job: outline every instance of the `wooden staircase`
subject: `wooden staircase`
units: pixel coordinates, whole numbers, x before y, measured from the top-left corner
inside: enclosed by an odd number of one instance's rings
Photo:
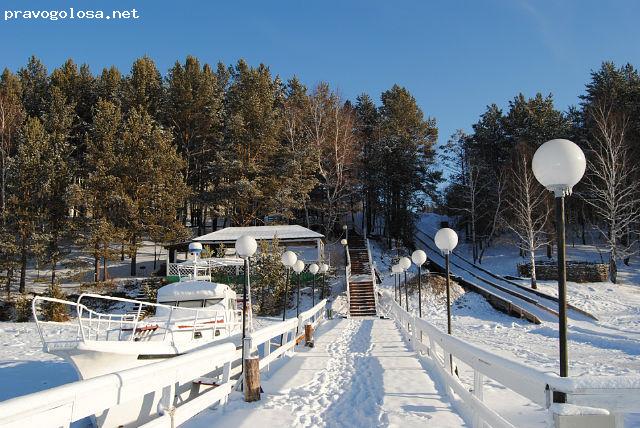
[[[360,236],[353,233],[349,235],[348,244],[348,248],[351,266],[351,273],[348,279],[349,283],[349,309],[351,317],[368,316],[377,316],[374,285],[372,274],[372,270],[369,261],[369,253],[364,239]]]

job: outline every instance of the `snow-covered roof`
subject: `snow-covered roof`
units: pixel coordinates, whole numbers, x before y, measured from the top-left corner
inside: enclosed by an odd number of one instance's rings
[[[324,238],[324,235],[298,225],[278,225],[276,226],[262,226],[240,227],[229,227],[195,238],[194,241],[207,242],[233,242],[243,235],[251,235],[257,240],[271,240],[276,236],[281,240],[297,240],[301,241],[308,240],[314,240]]]
[[[225,293],[230,293],[232,298],[235,293],[225,284],[205,281],[193,280],[191,281],[183,281],[169,284],[158,289],[157,298],[158,302],[180,301],[189,300],[198,300],[210,298],[221,298],[225,297]]]

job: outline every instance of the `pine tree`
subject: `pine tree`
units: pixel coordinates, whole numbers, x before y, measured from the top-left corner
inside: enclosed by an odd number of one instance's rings
[[[48,73],[46,68],[38,58],[31,56],[26,67],[19,70],[18,73],[22,88],[22,99],[24,108],[27,115],[33,117],[42,117],[46,106],[49,81]]]
[[[16,150],[15,143],[19,129],[24,119],[24,111],[21,98],[22,89],[19,79],[8,70],[6,68],[0,77],[0,208],[2,217],[6,216],[7,187],[9,167]]]
[[[191,189],[192,195],[190,202],[191,224],[199,227],[199,233],[203,233],[206,220],[207,203],[217,206],[218,201],[215,197],[220,177],[215,174],[216,168],[211,164],[220,151],[222,136],[222,106],[224,94],[215,74],[209,65],[201,66],[196,58],[188,56],[184,65],[177,62],[169,72],[165,116],[165,122],[172,130],[178,150],[186,161],[183,173],[184,179]],[[186,208],[184,214],[186,219]]]
[[[120,217],[129,243],[129,254],[131,258],[131,276],[136,275],[136,258],[141,239],[148,234],[151,228],[162,228],[168,235],[181,227],[176,220],[176,212],[190,192],[182,179],[181,173],[184,167],[184,162],[173,146],[171,136],[158,125],[147,112],[140,109],[132,109],[125,123],[122,138],[122,143],[116,148],[117,164],[115,168],[118,184],[116,197],[120,199]]]
[[[412,242],[414,223],[413,212],[421,207],[426,196],[434,200],[436,187],[441,174],[433,169],[434,157],[433,146],[437,139],[437,128],[434,118],[425,118],[415,99],[405,88],[395,85],[381,95],[382,105],[380,109],[382,138],[387,152],[383,169],[386,183],[382,200],[385,213],[388,239],[392,238],[401,239],[407,242]]]
[[[38,233],[43,229],[45,220],[45,209],[48,201],[47,194],[49,184],[47,175],[42,175],[43,171],[48,171],[51,166],[49,159],[50,147],[49,138],[41,121],[37,118],[29,118],[23,127],[21,132],[16,160],[12,173],[12,197],[9,202],[11,211],[15,217],[16,233],[16,238],[19,249],[20,278],[19,289],[21,293],[25,293],[27,263],[30,250],[36,241],[41,238]]]
[[[233,177],[232,181],[223,182],[220,189],[226,197],[225,203],[228,208],[228,215],[234,224],[245,225],[262,221],[261,217],[267,213],[265,207],[272,206],[271,202],[279,191],[278,187],[269,187],[264,184],[276,185],[281,181],[269,180],[269,177],[277,177],[276,173],[267,167],[280,142],[282,121],[279,106],[282,101],[282,88],[278,79],[272,79],[269,69],[262,64],[256,68],[250,67],[242,59],[231,71],[232,80],[226,95],[225,112],[224,156],[219,166],[227,177]]]

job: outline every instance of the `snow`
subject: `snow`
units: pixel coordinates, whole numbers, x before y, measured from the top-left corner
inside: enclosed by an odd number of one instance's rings
[[[566,416],[591,415],[609,415],[608,410],[589,407],[566,404],[555,403],[551,405],[549,409],[551,413]]]
[[[183,281],[181,282],[169,284],[158,289],[157,293],[158,301],[161,302],[169,301],[196,300],[225,297],[225,293],[235,294],[226,284],[218,283],[213,283],[206,281]]]
[[[0,401],[50,388],[78,380],[78,377],[73,367],[62,359],[51,354],[45,353],[42,349],[42,344],[35,323],[12,323],[2,322],[0,326]],[[71,334],[71,330],[60,328],[57,332],[61,339],[65,338],[65,334]]]
[[[238,426],[243,427],[257,426],[331,427],[420,426],[455,427],[464,426],[464,422],[441,392],[404,341],[392,320],[370,319],[339,319],[328,322],[316,331],[315,348],[304,348],[279,368],[263,377],[262,382],[264,393],[261,401],[256,403],[244,403],[239,393],[233,396],[229,405],[219,409],[202,413],[182,426],[189,428]]]
[[[198,237],[194,239],[195,241],[206,242],[232,242],[244,235],[251,235],[257,240],[271,240],[276,236],[282,240],[311,240],[324,238],[324,235],[298,225],[278,225],[274,226],[260,226],[238,227],[229,227],[204,235]]]

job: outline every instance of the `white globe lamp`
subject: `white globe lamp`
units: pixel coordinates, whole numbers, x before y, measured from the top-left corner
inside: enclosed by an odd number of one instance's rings
[[[254,255],[257,250],[257,241],[252,236],[248,235],[243,235],[236,240],[235,245],[236,252],[240,258],[245,258],[250,257]]]
[[[434,238],[435,243],[438,248],[445,254],[450,254],[457,245],[458,241],[458,235],[453,229],[449,228],[441,228],[436,234]]]
[[[585,173],[586,167],[586,159],[584,153],[577,144],[565,139],[555,139],[542,144],[536,151],[532,160],[532,169],[535,177],[543,186],[549,190],[554,192],[555,196],[567,196],[571,194],[573,186],[579,182]]]

